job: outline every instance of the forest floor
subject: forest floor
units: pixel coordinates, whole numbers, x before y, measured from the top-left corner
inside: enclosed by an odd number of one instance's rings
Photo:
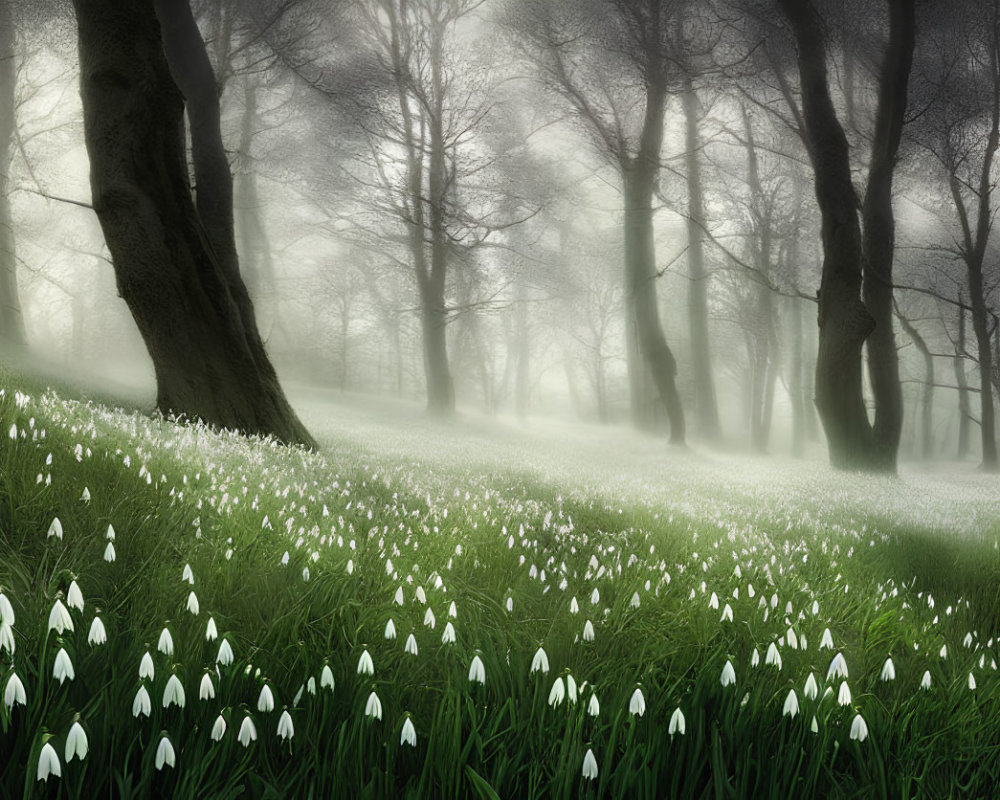
[[[1000,673],[1000,493],[996,480],[964,465],[885,478],[835,473],[821,462],[676,450],[623,429],[505,421],[465,414],[449,427],[426,419],[413,405],[298,390],[294,398],[323,447],[319,454],[158,420],[47,389],[36,381],[0,374],[0,796],[57,796],[291,797],[308,795],[450,797],[929,797],[989,795],[1000,778]]]

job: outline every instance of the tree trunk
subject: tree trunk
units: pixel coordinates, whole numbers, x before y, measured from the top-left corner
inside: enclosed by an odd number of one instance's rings
[[[16,121],[15,114],[16,62],[14,48],[14,31],[11,4],[11,0],[0,0],[0,344],[25,345],[26,335],[17,282],[17,268],[15,240],[9,194],[10,190],[10,177]]]
[[[698,434],[709,440],[716,440],[720,433],[718,408],[712,372],[708,322],[708,289],[709,277],[705,269],[703,244],[705,216],[699,156],[700,140],[698,129],[700,117],[699,103],[690,76],[684,75],[683,107],[685,116],[688,205],[687,233],[688,239],[688,306],[692,375]]]
[[[966,342],[965,323],[965,309],[959,304],[958,313],[958,335],[955,347],[955,356],[953,360],[953,364],[958,390],[958,401],[959,413],[956,457],[961,460],[967,457],[970,449],[970,428],[971,410],[970,393],[964,364]],[[962,298],[960,293],[958,301],[961,305]]]
[[[518,418],[523,419],[528,415],[530,404],[530,381],[531,331],[529,323],[527,288],[523,277],[519,276],[517,280],[515,301],[516,305],[515,314],[516,367],[515,380],[515,413]]]
[[[926,342],[914,325],[903,315],[897,311],[898,318],[903,329],[913,342],[915,346],[922,356],[924,361],[924,382],[921,401],[921,429],[920,438],[922,459],[927,460],[933,459],[933,396],[935,380],[935,373],[933,356]]]
[[[191,16],[186,1],[160,2],[172,46],[164,42],[152,1],[74,0],[78,24],[85,137],[90,160],[93,203],[113,259],[119,292],[130,309],[152,359],[157,382],[159,409],[252,434],[272,435],[288,443],[316,445],[287,402],[262,345],[232,246],[231,180],[227,166],[222,172],[202,144],[195,143],[196,174],[200,176],[199,207],[205,206],[204,220],[192,200],[185,153],[184,96],[172,77],[163,51],[175,49],[183,38],[182,69],[185,84],[207,79],[203,70],[194,70],[199,54],[207,66],[203,41],[183,20]],[[192,112],[192,140],[213,138],[205,114]],[[206,96],[216,99],[210,67],[208,93],[191,84],[194,105],[200,106]],[[218,197],[230,200],[228,215]],[[229,234],[220,229],[228,219]]]

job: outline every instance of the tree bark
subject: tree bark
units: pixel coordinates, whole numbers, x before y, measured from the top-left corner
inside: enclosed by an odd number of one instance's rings
[[[923,357],[925,374],[921,400],[921,455],[924,460],[930,460],[933,456],[933,398],[935,379],[934,359],[926,342],[914,325],[903,315],[897,312],[898,318],[903,329],[910,338]]]
[[[157,382],[157,404],[161,411],[196,418],[215,426],[275,437],[289,443],[316,445],[287,402],[260,339],[232,245],[231,177],[216,164],[205,165],[205,149],[197,146],[196,173],[201,175],[199,205],[205,205],[207,220],[203,220],[192,199],[186,162],[184,122],[185,96],[174,81],[164,53],[165,45],[152,0],[121,3],[110,0],[73,0],[77,16],[85,138],[90,159],[93,204],[112,255],[119,292],[128,305],[152,359]],[[191,13],[185,1],[159,2],[177,34],[180,16]],[[205,119],[196,111],[191,139],[210,136]],[[204,58],[204,42],[185,41]],[[205,79],[204,72],[185,72],[185,80]],[[215,198],[229,196],[228,216]],[[185,51],[184,64],[189,67],[198,55]],[[214,97],[214,79],[209,68],[209,96]],[[218,228],[228,219],[229,235]],[[206,95],[198,89],[196,104]]]
[[[958,333],[953,364],[958,390],[958,404],[959,412],[956,457],[961,460],[967,457],[970,449],[970,429],[971,409],[970,394],[964,361],[966,344],[965,311],[961,304],[963,298],[959,294],[958,321]]]
[[[16,250],[10,199],[10,178],[16,122],[15,115],[16,63],[14,47],[14,33],[11,0],[0,0],[0,343],[11,345],[25,345],[26,334],[18,290]]]

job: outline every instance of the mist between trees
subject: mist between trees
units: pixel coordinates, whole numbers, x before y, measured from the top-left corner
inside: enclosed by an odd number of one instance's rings
[[[804,455],[825,451],[835,467],[894,473],[899,459],[959,459],[997,470],[996,394],[1000,388],[1000,266],[992,228],[1000,120],[1000,3],[831,0],[212,0],[77,0],[72,4],[0,0],[0,332],[6,352],[140,386],[155,386],[159,410],[315,447],[284,394],[312,387],[420,399],[434,416],[449,418],[458,408],[636,426],[673,443]]]

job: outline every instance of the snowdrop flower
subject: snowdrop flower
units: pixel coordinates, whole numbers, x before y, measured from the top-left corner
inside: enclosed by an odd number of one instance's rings
[[[310,695],[315,696],[317,692],[317,688],[316,681],[314,676],[310,676],[305,685],[300,685],[299,689],[296,694],[293,700],[293,706],[297,706],[302,696],[304,690],[309,692]],[[331,674],[331,681],[332,679],[332,672]]]
[[[227,728],[227,724],[221,713],[215,721],[211,730],[210,736],[215,741],[220,741],[224,735]]]
[[[894,665],[891,657],[888,657],[885,662],[880,676],[882,681],[886,682],[894,680],[896,676]]]
[[[257,740],[257,731],[254,723],[248,713],[242,722],[238,735],[238,740],[244,747],[248,747],[251,742]]]
[[[940,658],[942,659],[946,659],[947,657],[947,645],[942,645],[940,652]]]
[[[592,780],[598,777],[598,766],[594,755],[592,749],[588,748],[583,761],[582,770],[582,775],[583,779]]]
[[[141,685],[135,696],[133,703],[132,710],[133,716],[137,718],[141,714],[149,718],[151,711],[151,700],[145,685]]]
[[[0,621],[12,626],[15,624],[15,614],[12,605],[6,596],[0,591]]]
[[[970,671],[968,679],[968,686],[971,691],[976,691],[976,682],[974,676]]]
[[[600,712],[600,705],[596,694],[592,692],[588,706],[588,714],[593,717],[597,717]]]
[[[116,561],[116,551],[113,542],[109,541],[105,549],[103,556],[104,560],[109,563]]]
[[[6,649],[13,656],[15,649],[15,643],[12,626],[5,621],[0,623],[0,654]]]
[[[448,613],[448,617],[453,619],[457,619],[457,609],[456,604],[453,600],[449,606]]]
[[[713,591],[710,598],[709,605],[713,610],[718,610],[719,606],[719,600],[717,594]]]
[[[757,667],[760,662],[760,657],[759,650],[755,647],[752,654],[751,659],[751,667]]]
[[[428,607],[425,614],[424,619],[424,625],[432,629],[434,629],[436,623],[436,619],[434,614],[430,607]]]
[[[200,611],[200,605],[197,597],[194,591],[189,592],[189,593],[186,605],[186,609],[193,615],[197,616]]]
[[[813,673],[810,673],[806,681],[804,689],[804,696],[808,699],[813,700],[817,697],[818,691],[818,686]]]
[[[325,664],[321,673],[320,685],[323,689],[327,687],[332,691],[334,690],[335,686],[334,676],[328,664]]]
[[[153,661],[148,649],[144,654],[140,661],[139,670],[139,678],[153,680],[155,672]]]
[[[548,698],[548,704],[554,708],[561,704],[565,698],[565,689],[562,677],[561,676],[556,678],[550,691]]]
[[[61,686],[66,679],[73,680],[75,676],[73,665],[68,654],[64,648],[60,648],[56,655],[54,664],[53,677],[59,681]]]
[[[167,682],[163,693],[162,704],[163,708],[168,708],[171,704],[175,704],[179,707],[184,708],[186,701],[186,696],[182,685],[176,674],[171,674]]]
[[[193,571],[189,563],[186,563],[182,571],[182,581],[188,582],[190,585],[194,585],[194,580]]]
[[[112,524],[109,523],[108,528],[106,534],[106,539],[110,541],[114,541],[116,537],[115,531]]]
[[[843,654],[838,652],[831,662],[827,675],[827,683],[832,679],[841,678],[846,679],[848,676],[848,669]]]
[[[505,605],[508,613],[512,613],[513,609],[513,600],[511,596],[508,596]]]
[[[670,719],[668,729],[668,733],[672,738],[675,733],[683,735],[685,732],[686,723],[684,715],[680,708],[677,706]]]
[[[638,609],[641,604],[640,597],[637,591],[634,592],[630,601],[630,606],[634,609]]]
[[[222,638],[216,660],[216,661],[223,666],[228,666],[232,664],[234,659],[234,653],[227,639]]]
[[[735,671],[733,666],[731,660],[727,660],[721,675],[721,685],[724,687],[735,684],[736,680]]]
[[[727,603],[724,608],[719,622],[726,621],[733,622],[733,612],[731,607],[729,603]]]
[[[640,687],[637,687],[634,691],[630,699],[629,706],[629,713],[633,715],[643,716],[646,710],[646,706],[643,694]]]
[[[402,606],[404,605],[404,595],[403,591],[402,586],[399,586],[396,592],[394,597],[394,601],[397,605]]]
[[[766,664],[775,666],[780,671],[782,664],[781,656],[774,642],[770,642],[765,659]]]
[[[274,699],[272,691],[269,685],[265,683],[260,692],[257,705],[259,712],[271,712],[274,708]]]
[[[478,682],[483,685],[485,684],[485,667],[479,655],[478,654],[474,656],[471,662],[468,674],[468,680],[471,682]]]
[[[799,712],[799,704],[797,696],[794,689],[790,689],[783,706],[783,715],[794,718]]]
[[[396,637],[396,629],[393,620],[390,618],[385,626],[384,637],[387,640],[394,640]]]
[[[204,673],[202,677],[199,689],[199,700],[207,700],[214,699],[215,695],[214,685],[208,673]]]
[[[215,641],[218,637],[218,633],[216,624],[213,617],[210,617],[206,626],[206,630],[205,637],[206,641]]]
[[[65,761],[69,763],[75,755],[82,761],[86,757],[89,747],[88,739],[85,731],[78,721],[74,721],[67,736],[65,748]]]
[[[279,718],[277,729],[277,735],[283,739],[290,740],[294,735],[294,727],[292,719],[287,709],[284,709]]]
[[[84,487],[80,500],[85,503],[89,503],[91,499],[91,495],[88,487]]]
[[[537,671],[541,671],[543,674],[547,674],[550,668],[547,655],[544,649],[540,646],[535,653],[530,666],[529,674],[532,674]]]
[[[922,689],[930,689],[932,681],[930,671],[926,670],[923,675],[921,680],[920,687]]]
[[[74,608],[82,612],[84,609],[84,600],[80,589],[76,580],[72,580],[68,588],[67,595],[67,607]]]
[[[786,637],[785,637],[789,647],[792,649],[798,649],[798,640],[795,632],[793,628],[789,627],[786,633]]]
[[[161,632],[158,641],[157,647],[158,651],[169,657],[172,657],[174,653],[174,646],[171,634],[165,626]]]
[[[367,700],[365,708],[365,716],[375,719],[381,720],[382,716],[382,707],[381,702],[375,691],[372,691]]]
[[[400,738],[400,745],[408,744],[414,748],[416,745],[416,730],[408,713],[402,727]]]
[[[864,720],[860,714],[856,714],[852,722],[850,732],[850,739],[862,742],[868,737],[868,727]]]
[[[61,766],[56,751],[49,742],[45,742],[40,752],[37,770],[37,780],[46,782],[50,774],[61,778]]]
[[[565,680],[566,682],[567,698],[571,704],[575,704],[577,700],[577,685],[572,675],[567,671]]]
[[[63,539],[63,527],[58,517],[55,517],[49,527],[47,533],[46,538],[50,538],[54,536],[61,540]]]
[[[58,597],[54,603],[50,612],[48,623],[48,629],[61,635],[65,630],[74,631],[74,625],[71,617],[66,607]]]
[[[163,734],[158,744],[155,756],[155,766],[157,770],[162,770],[164,766],[174,767],[176,762],[175,751],[167,735]]]
[[[810,724],[810,731],[813,733],[818,733],[819,728],[817,719],[815,715],[813,715],[812,720]]]
[[[448,644],[456,642],[456,635],[455,630],[450,620],[445,627],[442,636],[442,644]]]
[[[834,645],[833,644],[832,636],[829,627],[825,628],[822,636],[820,645],[820,649],[833,649]]]
[[[4,703],[8,710],[11,710],[15,704],[26,705],[26,695],[25,688],[22,682],[15,672],[12,672],[5,687],[4,694]]]
[[[373,676],[375,671],[372,658],[368,650],[366,648],[361,655],[357,667],[357,674]]]
[[[585,623],[583,631],[583,637],[584,641],[593,641],[595,637],[595,633],[594,628],[592,622],[588,619]]]
[[[590,598],[592,605],[597,605],[600,601],[600,595],[599,590],[595,587],[592,592]]]
[[[569,610],[571,614],[575,614],[579,612],[579,606],[577,600],[575,596],[571,598]]]
[[[844,706],[850,705],[852,698],[849,687],[846,681],[842,681],[839,689],[838,700],[839,705]]]
[[[405,644],[404,649],[405,652],[414,656],[418,655],[418,646],[414,635],[412,632],[408,637]]]

